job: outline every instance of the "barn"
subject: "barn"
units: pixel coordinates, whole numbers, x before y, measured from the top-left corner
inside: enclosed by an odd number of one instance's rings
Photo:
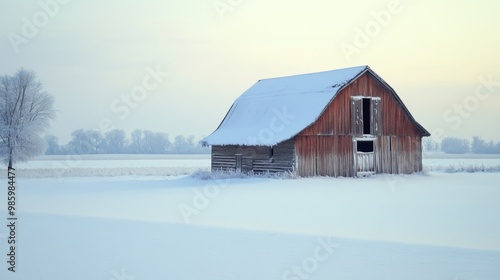
[[[354,177],[373,173],[408,174],[422,170],[422,137],[431,136],[429,132],[416,121],[394,90],[367,65],[329,71],[260,80],[237,98],[216,130],[201,141],[204,145],[211,146],[211,170],[235,170],[245,172],[277,172],[292,171],[303,177],[312,176],[333,176]]]

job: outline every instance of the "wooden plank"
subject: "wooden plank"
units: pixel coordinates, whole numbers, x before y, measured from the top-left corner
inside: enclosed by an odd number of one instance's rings
[[[382,133],[382,122],[381,103],[381,99],[377,97],[372,99],[371,106],[370,111],[371,109],[371,120],[370,118],[371,124],[371,134],[374,135],[381,135]]]
[[[351,116],[350,120],[351,124],[351,132],[353,135],[360,136],[363,134],[363,121],[362,98],[359,98],[351,96],[350,109],[351,107]]]
[[[290,171],[294,169],[295,163],[295,143],[293,139],[290,139],[273,147],[274,152],[271,159],[270,147],[262,146],[237,146],[233,145],[223,146],[214,146],[212,150],[212,170],[222,169],[240,170],[244,172],[257,171],[264,171],[268,168],[270,172],[286,171]]]

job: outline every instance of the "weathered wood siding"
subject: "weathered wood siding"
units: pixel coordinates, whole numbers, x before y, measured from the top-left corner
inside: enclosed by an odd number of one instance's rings
[[[350,135],[336,135],[332,136],[324,135],[319,136],[296,136],[297,173],[302,176],[332,176],[336,177],[341,176],[354,176],[353,165],[352,138]]]
[[[422,134],[411,120],[388,88],[381,83],[371,74],[367,72],[345,88],[335,97],[315,123],[303,130],[296,138],[295,146],[297,161],[297,171],[300,176],[355,176],[353,153],[353,140],[354,134],[352,130],[351,96],[379,97],[381,102],[377,105],[380,112],[378,116],[381,118],[381,131],[377,131],[375,153],[375,168],[377,173],[410,173],[422,170],[422,155],[421,142]]]
[[[380,136],[377,142],[377,150],[375,162],[376,170],[377,173],[389,173],[393,174],[402,173],[407,174],[420,171],[422,170],[422,155],[421,136]]]
[[[242,161],[241,171],[246,172],[252,171],[257,173],[268,172],[275,172],[294,171],[295,161],[294,140],[292,139],[272,147],[273,151],[271,156],[271,147],[261,146],[240,146],[236,145],[216,146],[212,146],[212,170],[236,170],[237,164],[237,155],[241,155]]]

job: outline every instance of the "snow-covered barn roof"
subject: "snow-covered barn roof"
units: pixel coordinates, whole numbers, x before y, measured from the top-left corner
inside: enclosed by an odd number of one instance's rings
[[[316,121],[330,102],[342,88],[368,70],[376,75],[367,65],[355,67],[314,73],[260,80],[236,99],[229,111],[217,129],[201,142],[205,145],[238,145],[273,146],[291,138]]]

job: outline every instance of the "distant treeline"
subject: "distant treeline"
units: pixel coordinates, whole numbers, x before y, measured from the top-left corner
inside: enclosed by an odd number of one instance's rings
[[[471,153],[482,154],[500,154],[500,142],[486,141],[478,136],[474,136],[471,141],[465,138],[449,137],[443,138],[440,144],[431,138],[424,138],[423,143],[423,147],[425,151],[441,151],[446,153],[455,154]]]
[[[209,147],[203,147],[195,140],[194,136],[185,137],[181,135],[176,136],[172,142],[166,133],[135,129],[128,138],[126,134],[123,130],[116,129],[103,134],[97,130],[87,130],[79,129],[71,133],[72,139],[65,145],[59,145],[57,136],[51,135],[47,135],[45,139],[47,143],[46,155],[74,154],[193,154],[210,153]]]

